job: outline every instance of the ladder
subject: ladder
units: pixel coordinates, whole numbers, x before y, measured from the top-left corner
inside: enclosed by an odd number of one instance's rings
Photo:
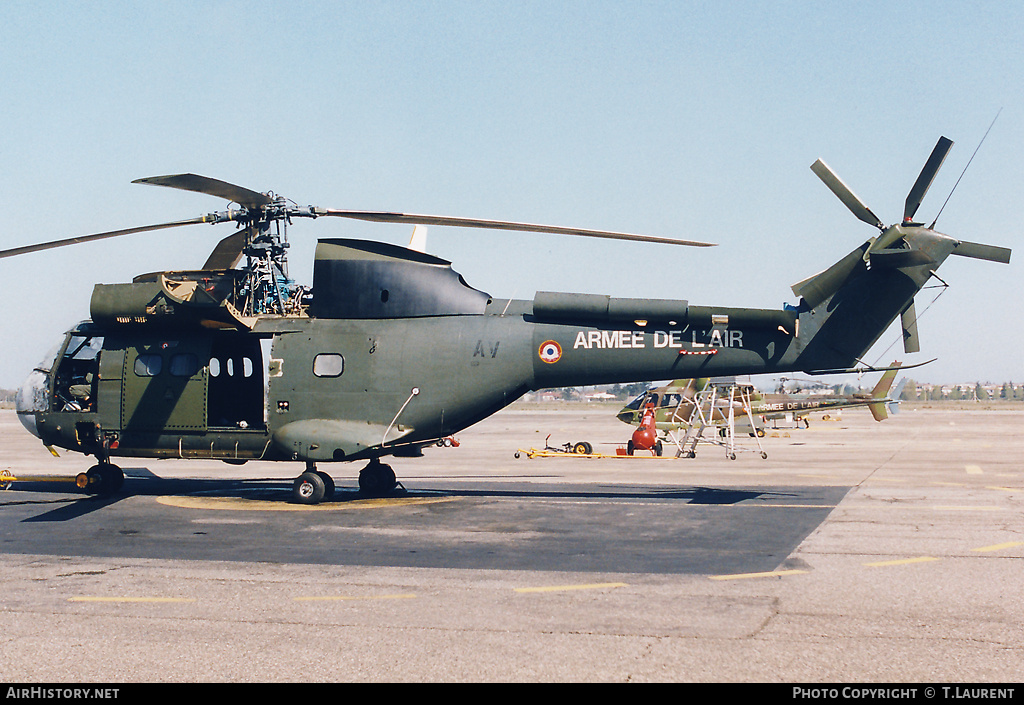
[[[702,441],[706,428],[720,428],[719,438],[710,437],[703,442],[723,447],[727,458],[735,460],[737,450],[754,450],[736,446],[735,435],[737,410],[746,417],[754,434],[757,450],[763,459],[768,458],[757,434],[751,406],[751,386],[737,384],[736,381],[710,382],[695,395],[691,412],[685,423],[686,431],[681,441],[675,431],[668,434],[677,445],[676,457],[695,458],[697,444]],[[673,413],[672,420],[677,420],[677,413]]]

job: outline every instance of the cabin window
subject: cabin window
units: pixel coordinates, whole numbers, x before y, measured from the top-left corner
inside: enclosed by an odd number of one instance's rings
[[[140,354],[136,359],[134,365],[134,371],[137,376],[144,377],[150,377],[160,374],[162,367],[162,357],[158,354]]]
[[[178,354],[171,356],[169,364],[169,371],[172,376],[179,377],[192,377],[198,370],[198,359],[196,355],[188,353],[186,354]]]
[[[344,359],[342,355],[330,353],[323,353],[318,355],[314,358],[313,365],[313,374],[319,377],[338,377],[343,373],[344,365]]]
[[[233,377],[237,374],[242,377],[248,378],[253,376],[255,369],[253,360],[248,357],[244,357],[236,362],[235,358],[228,357],[223,362],[218,358],[212,357],[209,362],[209,372],[211,377],[219,377],[222,372],[228,377]]]

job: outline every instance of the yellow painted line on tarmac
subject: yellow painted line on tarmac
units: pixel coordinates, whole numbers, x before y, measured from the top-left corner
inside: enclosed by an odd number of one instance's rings
[[[939,561],[939,558],[931,557],[917,557],[913,558],[864,563],[863,565],[870,567],[883,567],[904,565]]]
[[[978,475],[983,474],[981,467],[977,465],[966,465],[965,470],[967,474],[971,474]]]
[[[113,603],[189,603],[197,601],[189,598],[155,597],[115,597],[81,596],[68,598],[69,602]]]
[[[454,501],[457,497],[416,497],[362,499],[346,501],[329,501],[314,505],[294,504],[284,500],[258,500],[234,497],[163,496],[156,498],[158,502],[167,506],[189,509],[220,510],[277,511],[330,511],[383,508],[431,504]]]
[[[979,552],[992,552],[1004,550],[1020,546],[1024,546],[1024,542],[1017,541],[1013,542],[1009,542],[971,549],[972,551]]]
[[[754,579],[774,577],[781,577],[808,573],[808,571],[792,569],[794,570],[789,570],[758,572],[738,574],[722,575],[710,576],[710,579],[720,581],[731,580]]]
[[[384,600],[407,599],[414,599],[418,596],[414,594],[394,594],[390,595],[368,596],[347,596],[343,595],[329,596],[304,596],[292,598],[295,601],[365,601]]]
[[[616,588],[627,587],[629,584],[618,582],[600,583],[569,585],[562,585],[533,587],[515,588],[514,591],[520,593],[535,593],[565,591]]]
[[[1006,492],[1018,492],[1022,490],[1018,488],[996,486],[990,486],[986,488],[988,489]]]

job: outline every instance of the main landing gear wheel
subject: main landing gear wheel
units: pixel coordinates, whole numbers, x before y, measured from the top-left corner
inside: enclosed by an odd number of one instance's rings
[[[379,497],[391,493],[397,485],[397,479],[391,466],[381,463],[378,459],[374,459],[364,468],[360,472],[358,481],[360,492],[365,495]]]
[[[293,482],[292,497],[294,502],[301,504],[317,504],[325,500],[329,500],[334,496],[335,486],[333,479],[326,473],[317,470],[312,466],[305,471]]]
[[[124,474],[118,466],[106,462],[102,462],[95,465],[85,472],[77,474],[75,482],[78,488],[84,490],[89,494],[101,496],[108,496],[116,492],[122,487],[124,480]]]
[[[292,493],[293,500],[297,503],[302,504],[317,504],[324,499],[326,492],[326,484],[322,476],[318,473],[314,471],[307,471],[303,473],[294,481]]]

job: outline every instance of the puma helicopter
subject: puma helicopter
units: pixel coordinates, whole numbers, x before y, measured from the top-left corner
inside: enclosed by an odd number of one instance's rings
[[[282,197],[191,174],[145,178],[136,182],[203,193],[229,201],[230,208],[189,219],[105,232],[0,251],[6,257],[105,238],[202,223],[236,223],[236,229],[220,241],[200,270],[145,273],[129,283],[96,284],[90,302],[90,318],[69,329],[55,350],[32,371],[17,395],[18,419],[46,445],[94,456],[97,463],[75,480],[89,494],[117,492],[125,476],[113,461],[121,457],[218,459],[233,464],[253,460],[293,462],[302,466],[291,492],[295,502],[315,504],[334,494],[334,480],[323,468],[330,463],[364,461],[357,481],[361,494],[381,496],[397,491],[396,473],[382,458],[421,455],[422,448],[480,421],[534,389],[760,373],[825,373],[863,369],[862,357],[895,319],[900,318],[907,352],[918,351],[914,297],[950,254],[1007,263],[1009,249],[959,240],[914,221],[915,213],[952,143],[942,137],[909,194],[902,222],[887,227],[819,160],[811,168],[856,216],[880,231],[825,270],[792,286],[799,303],[776,310],[689,304],[686,300],[619,298],[593,294],[537,292],[532,300],[497,299],[467,284],[448,262],[415,249],[359,239],[323,239],[316,246],[311,287],[298,286],[287,275],[287,227],[294,219],[337,217],[375,222],[499,229],[703,246],[707,243],[603,231],[475,219],[302,207]]]

